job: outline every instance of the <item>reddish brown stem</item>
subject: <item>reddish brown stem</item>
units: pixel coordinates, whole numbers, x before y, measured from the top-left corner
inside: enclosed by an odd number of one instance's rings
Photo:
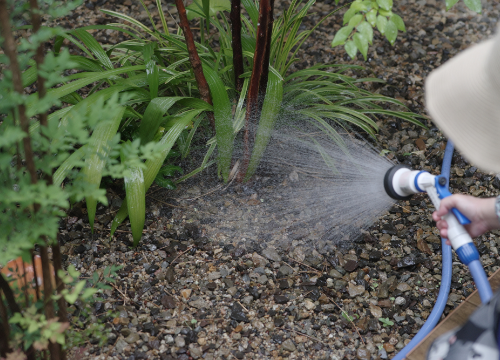
[[[59,270],[62,270],[62,260],[59,242],[59,235],[57,240],[58,240],[56,244],[52,246],[54,268],[56,276],[55,275],[56,283],[56,291],[59,296],[64,289],[64,284],[57,274],[58,274]],[[66,301],[62,295],[58,301],[58,316],[60,322],[68,322],[67,318]],[[66,360],[66,355],[65,351],[61,348],[61,360]]]
[[[244,69],[243,62],[241,35],[241,0],[231,0],[231,11],[230,15],[232,31],[232,39],[233,61],[233,65],[235,81],[235,87],[238,92],[242,91],[244,80],[240,77],[243,73]]]
[[[20,68],[17,59],[17,51],[15,41],[11,31],[11,26],[6,0],[0,0],[0,23],[2,34],[4,38],[4,49],[5,53],[9,59],[9,68],[12,74],[12,78],[14,89],[19,94],[23,94],[22,80]],[[24,104],[18,106],[19,121],[22,129],[27,135],[23,138],[23,144],[25,155],[26,166],[31,178],[33,184],[37,183],[36,171],[30,136],[29,135],[29,122],[26,114],[26,110]]]
[[[31,251],[31,257],[33,269],[33,273],[35,284],[36,297],[37,301],[40,300],[40,291],[38,281],[38,277],[37,270],[35,264],[35,255],[32,249]]]
[[[187,17],[185,8],[182,0],[175,0],[176,6],[179,14],[180,22],[180,26],[184,34],[190,61],[195,77],[202,100],[212,105],[212,101],[208,84],[204,75],[202,65],[194,41],[193,35],[191,31]],[[213,112],[209,112],[208,117],[213,130],[215,133],[215,120]]]
[[[20,312],[20,309],[16,301],[12,291],[8,283],[0,273],[0,288],[3,292],[6,298],[8,306],[9,306],[12,313]]]
[[[270,4],[271,8],[269,21],[268,24],[267,38],[266,47],[263,65],[263,69],[259,87],[259,95],[262,100],[261,102],[261,106],[266,94],[267,88],[270,62],[270,58],[272,38],[272,32],[274,20],[273,11],[274,13],[274,0],[270,0]]]
[[[248,93],[245,120],[244,145],[244,152],[241,170],[238,175],[238,182],[242,181],[247,171],[251,155],[251,150],[253,146],[255,129],[260,115],[259,94],[260,86],[264,69],[268,39],[269,24],[272,11],[270,0],[260,0],[260,4],[257,33],[256,48],[254,54],[252,73]]]
[[[0,326],[0,357],[6,358],[6,354],[10,352],[9,342],[10,334],[10,327],[8,323],[8,318],[7,311],[3,302],[2,291],[0,291],[0,321],[1,319]]]
[[[40,253],[42,265],[42,270],[44,290],[44,306],[45,314],[47,319],[51,319],[55,318],[54,304],[52,298],[53,293],[52,282],[52,277],[50,267],[50,262],[48,254],[48,249],[45,244],[42,246],[40,246]],[[60,360],[60,348],[59,344],[55,343],[49,341],[49,346],[50,356],[51,360]]]
[[[39,100],[46,96],[45,82],[45,78],[40,75],[40,68],[44,61],[44,53],[43,42],[38,47],[35,54],[35,60],[38,72],[37,83],[38,94]],[[41,18],[39,14],[39,8],[36,0],[30,0],[31,16],[32,23],[33,29],[33,33],[38,32],[41,26]],[[45,112],[39,115],[40,124],[43,126],[47,126],[47,113]]]

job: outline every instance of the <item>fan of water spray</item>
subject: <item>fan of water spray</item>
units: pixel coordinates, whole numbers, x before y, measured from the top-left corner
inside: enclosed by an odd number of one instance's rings
[[[297,126],[289,126],[281,127],[273,133],[271,140],[259,168],[258,174],[278,180],[272,192],[266,194],[267,211],[270,217],[279,221],[286,220],[287,228],[276,230],[282,238],[296,239],[301,238],[315,242],[333,244],[343,240],[355,240],[363,231],[371,225],[395,203],[386,193],[383,183],[384,175],[393,164],[366,140],[340,129],[336,132],[326,129],[322,129],[305,122]]]

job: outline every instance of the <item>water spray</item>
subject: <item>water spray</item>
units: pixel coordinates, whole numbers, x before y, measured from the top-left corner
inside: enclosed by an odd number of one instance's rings
[[[413,170],[401,165],[395,165],[387,171],[384,178],[384,189],[389,196],[396,200],[407,200],[414,194],[426,192],[437,210],[439,208],[441,200],[452,195],[448,189],[448,178],[443,175],[436,176],[424,171]],[[470,220],[457,209],[453,208],[450,213],[446,214],[443,218],[448,223],[448,239],[461,262],[468,266],[478,290],[482,303],[488,302],[492,296],[492,291],[485,272],[479,259],[479,254],[470,235],[463,226],[470,224]],[[436,304],[426,323],[408,345],[398,353],[394,359],[403,359],[436,325],[441,315],[449,293],[450,284],[448,280],[446,284],[442,283]],[[445,246],[443,238],[443,273],[448,272],[451,277],[451,256],[445,253]],[[453,146],[450,142],[447,148],[448,155],[447,168],[451,162],[451,155],[453,151]],[[442,162],[445,164],[446,158]]]

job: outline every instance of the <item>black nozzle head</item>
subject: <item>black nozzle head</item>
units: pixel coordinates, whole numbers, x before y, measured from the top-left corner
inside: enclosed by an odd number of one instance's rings
[[[411,198],[411,195],[407,196],[398,195],[393,186],[393,178],[396,172],[401,169],[404,168],[410,169],[406,166],[402,165],[396,165],[392,167],[386,172],[386,173],[384,177],[384,187],[387,194],[392,198],[396,200],[407,200]]]

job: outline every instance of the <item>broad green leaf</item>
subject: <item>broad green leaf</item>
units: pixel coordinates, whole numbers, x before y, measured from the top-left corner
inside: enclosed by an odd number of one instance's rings
[[[57,170],[53,175],[53,181],[54,185],[59,186],[63,181],[71,170],[72,170],[76,163],[77,163],[82,159],[85,154],[86,149],[87,145],[84,145],[75,151],[59,166]]]
[[[380,8],[385,10],[388,11],[392,10],[393,5],[393,1],[391,0],[378,0],[376,1]]]
[[[100,184],[102,176],[102,171],[105,165],[108,154],[108,144],[117,132],[119,125],[124,113],[125,108],[120,106],[120,110],[116,113],[112,119],[98,123],[90,138],[88,146],[92,154],[86,158],[85,165],[81,171],[86,182],[98,188]],[[97,203],[96,199],[92,197],[87,197],[86,202],[89,220],[92,231],[94,222]]]
[[[184,98],[182,97],[160,97],[152,100],[148,105],[144,113],[144,115],[139,127],[139,137],[141,140],[141,144],[145,144],[152,140],[158,129],[161,123],[163,117],[166,111],[177,101]]]
[[[481,0],[464,0],[465,5],[471,10],[477,13],[481,13],[482,11],[482,7]]]
[[[459,0],[446,0],[446,9],[447,11],[456,4]]]
[[[359,12],[356,9],[352,8],[351,8],[344,14],[343,19],[343,25],[347,24],[351,19],[351,18]]]
[[[392,11],[388,11],[381,9],[379,9],[379,14],[386,17],[391,17],[393,15]]]
[[[397,35],[398,30],[396,26],[393,21],[388,21],[385,28],[385,35],[388,40],[391,44],[392,45],[394,45]]]
[[[368,39],[362,33],[358,32],[353,36],[353,40],[356,46],[362,54],[366,62],[367,59],[368,41]]]
[[[32,85],[37,79],[37,68],[35,63],[32,63],[30,68],[29,68],[25,71],[22,74],[22,83],[23,88]]]
[[[354,41],[350,40],[352,41],[347,41],[344,47],[348,55],[353,59],[355,58],[357,52],[357,48],[354,42]]]
[[[389,21],[392,21],[396,26],[399,31],[406,32],[405,25],[403,20],[399,15],[395,14],[393,14]]]
[[[76,80],[58,88],[52,89],[48,91],[52,98],[58,99],[64,96],[82,88],[97,81],[108,78],[112,76],[124,73],[130,71],[136,71],[143,70],[146,68],[143,65],[126,67],[100,72],[97,72],[89,76],[82,79]],[[28,96],[27,105],[27,109],[30,110],[37,102],[38,98],[38,94],[33,94]]]
[[[373,27],[377,26],[376,25],[377,17],[377,10],[373,9],[366,14],[366,19],[369,24]]]
[[[249,179],[255,172],[259,164],[270,139],[280,110],[283,97],[283,81],[277,77],[274,73],[270,73],[268,83],[265,100],[262,109],[261,115],[256,134],[254,146],[248,168],[245,177],[245,181]]]
[[[385,34],[385,31],[387,23],[388,22],[386,17],[379,15],[378,14],[376,24],[377,28],[382,35]]]
[[[348,25],[352,27],[356,27],[361,21],[363,17],[361,14],[356,14],[358,15],[354,15],[349,21]]]
[[[172,180],[164,177],[171,177],[175,175],[176,173],[183,174],[183,169],[177,166],[173,165],[166,165],[161,168],[158,173],[155,179],[155,183],[156,183],[160,186],[166,188],[170,190],[175,190],[176,186]]]
[[[95,40],[93,36],[86,31],[81,29],[77,29],[70,32],[79,38],[95,56],[100,62],[103,66],[109,70],[113,70],[113,66],[109,58],[106,53],[103,49],[101,45]]]
[[[242,3],[245,9],[249,15],[255,29],[257,28],[258,19],[259,13],[257,8],[253,0],[241,0]]]
[[[174,183],[172,179],[165,178],[159,174],[158,174],[154,182],[159,186],[167,189],[168,190],[175,190],[177,187],[175,183]]]
[[[371,25],[367,22],[365,21],[358,25],[357,30],[359,32],[365,37],[370,44],[372,44],[373,38],[373,29]]]
[[[219,166],[223,176],[224,181],[227,182],[229,174],[230,166],[233,150],[233,130],[231,104],[224,84],[217,73],[213,69],[208,66],[204,65],[203,70],[210,88],[213,103],[218,151]]]
[[[130,175],[124,177],[127,203],[127,208],[131,225],[131,229],[133,238],[133,247],[137,246],[142,236],[142,232],[145,221],[145,193],[144,178],[142,169],[138,167],[133,168],[129,168]]]
[[[163,147],[159,155],[153,159],[147,160],[145,164],[146,168],[143,172],[144,180],[144,189],[147,191],[155,179],[158,172],[162,166],[172,147],[175,143],[178,137],[184,129],[192,120],[196,115],[200,114],[201,110],[191,110],[183,113],[179,116],[177,121],[163,137],[161,138],[159,142]],[[128,216],[128,206],[126,198],[122,204],[111,225],[110,237],[112,236],[118,227]]]
[[[354,28],[351,26],[344,26],[337,32],[332,42],[331,46],[334,47],[338,45],[343,45]]]
[[[194,0],[192,4],[186,7],[186,13],[188,20],[191,20],[202,16],[206,16],[203,6],[202,1],[198,0]],[[210,0],[209,5],[209,16],[215,16],[218,12],[223,11],[230,11],[231,5],[230,0]]]
[[[358,1],[354,1],[351,5],[351,9],[352,8],[359,12],[360,11],[367,11],[368,7],[366,3]]]

